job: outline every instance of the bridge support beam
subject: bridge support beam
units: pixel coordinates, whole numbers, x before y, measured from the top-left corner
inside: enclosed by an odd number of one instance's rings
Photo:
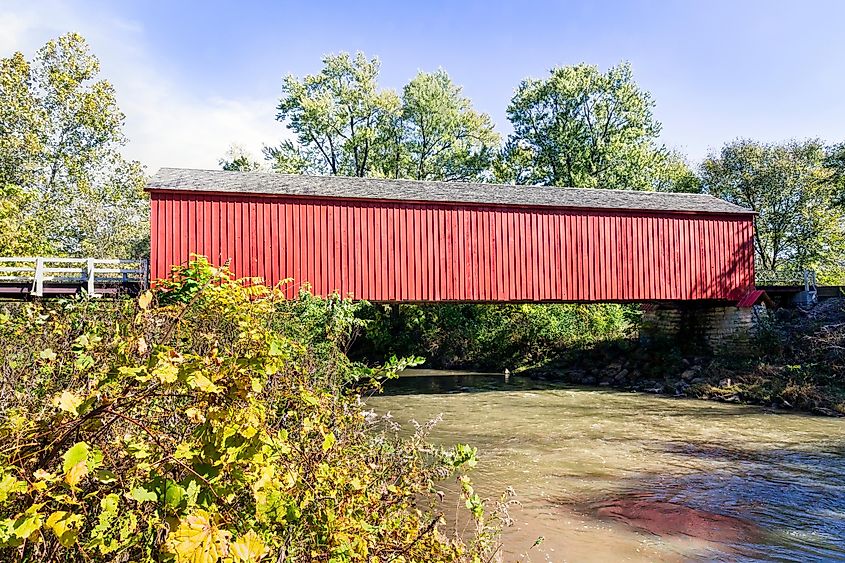
[[[673,340],[683,352],[730,350],[741,351],[746,348],[756,328],[756,315],[754,309],[708,303],[673,303],[649,307],[643,314],[640,337],[645,344],[659,340]]]

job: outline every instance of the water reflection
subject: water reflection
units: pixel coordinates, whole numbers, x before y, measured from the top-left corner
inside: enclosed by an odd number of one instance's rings
[[[469,442],[479,448],[481,461],[474,477],[479,490],[492,497],[511,485],[516,489],[523,506],[513,514],[518,523],[505,536],[509,558],[528,552],[532,561],[738,560],[827,561],[845,559],[845,459],[843,453],[845,421],[772,412],[750,407],[563,386],[550,382],[493,374],[451,374],[418,373],[387,384],[386,395],[368,400],[377,411],[390,411],[396,421],[426,420],[443,413],[443,422],[436,427],[432,438],[443,443]],[[528,550],[539,535],[546,539],[539,547]]]

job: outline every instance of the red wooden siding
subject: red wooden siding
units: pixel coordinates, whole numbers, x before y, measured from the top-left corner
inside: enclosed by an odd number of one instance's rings
[[[374,301],[633,301],[709,299],[740,300],[753,285],[752,215],[735,214],[703,214],[543,208],[465,204],[415,203],[157,191],[152,191],[152,278],[165,277],[172,264],[186,263],[191,252],[207,256],[217,265],[228,262],[236,275],[261,277],[271,285],[287,277],[296,280],[289,290],[292,296],[302,282],[310,283],[315,294],[326,295],[335,291]]]

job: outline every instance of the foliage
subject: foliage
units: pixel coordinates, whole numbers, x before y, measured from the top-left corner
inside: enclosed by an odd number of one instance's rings
[[[124,160],[118,151],[125,142],[122,132],[124,117],[117,107],[114,90],[109,82],[97,79],[99,63],[80,34],[70,33],[47,43],[30,62],[20,52],[0,60],[0,184],[5,192],[16,194],[13,202],[6,202],[0,212],[0,222],[26,224],[25,232],[31,241],[1,239],[0,254],[49,251],[58,253],[104,257],[142,255],[148,243],[147,224],[148,207],[143,188],[143,174],[139,163]]]
[[[845,206],[845,142],[829,147],[826,152],[825,165],[831,172],[831,181],[835,187],[836,193],[835,202],[840,206]]]
[[[381,174],[391,177],[421,180],[459,181],[479,180],[486,177],[499,144],[499,136],[494,130],[490,116],[474,111],[469,99],[462,96],[461,88],[454,84],[446,72],[441,69],[433,73],[421,72],[403,88],[401,115],[389,124],[397,129],[388,131],[380,145],[384,151],[377,165]]]
[[[475,450],[461,446],[447,452],[428,445],[420,432],[404,438],[380,427],[379,418],[363,410],[358,396],[343,391],[362,379],[387,377],[403,366],[402,362],[377,370],[351,364],[343,385],[330,384],[335,367],[314,354],[315,340],[344,339],[344,331],[329,330],[298,340],[273,328],[274,323],[296,324],[299,304],[289,309],[281,291],[238,279],[198,259],[153,292],[134,300],[96,302],[84,300],[26,304],[0,317],[0,351],[3,355],[3,410],[0,422],[0,555],[4,560],[47,561],[131,560],[136,561],[453,561],[486,559],[495,536],[487,525],[484,506],[461,471],[475,464]],[[455,472],[477,533],[463,540],[443,533],[433,487]],[[182,292],[185,279],[203,282]]]
[[[549,304],[433,304],[397,306],[373,305],[359,314],[370,319],[355,353],[373,356],[389,354],[426,356],[428,364],[437,367],[468,367],[499,370],[529,366],[558,356],[569,349],[591,346],[597,343],[627,337],[632,330],[631,313],[623,306],[608,304],[587,305]]]
[[[222,169],[228,171],[240,171],[244,172],[253,171],[261,170],[261,162],[255,160],[243,146],[236,144],[232,144],[227,151],[226,155],[218,161]]]
[[[686,187],[691,176],[678,157],[656,144],[661,126],[652,116],[653,102],[650,95],[636,85],[630,65],[623,63],[602,74],[596,66],[584,64],[553,68],[547,79],[525,79],[519,86],[506,112],[515,130],[508,140],[496,168],[497,179],[505,182],[573,187],[649,190],[658,189],[673,190],[676,180]]]
[[[265,157],[276,171],[288,173],[323,173],[356,176],[378,176],[427,180],[476,180],[485,178],[500,141],[488,115],[475,112],[471,103],[443,70],[432,73],[421,72],[404,87],[401,99],[394,91],[379,89],[377,81],[380,65],[378,59],[368,59],[360,52],[355,57],[342,53],[325,57],[320,73],[299,79],[289,76],[285,78],[278,116],[296,136],[298,142],[286,141],[279,146],[265,148]]]
[[[377,80],[380,64],[377,59],[368,60],[361,52],[353,58],[346,54],[324,56],[322,69],[318,74],[305,76],[301,81],[290,75],[283,82],[283,96],[278,106],[278,120],[287,122],[289,129],[296,134],[299,145],[308,148],[307,154],[320,157],[314,166],[327,173],[354,176],[365,176],[372,166],[371,153],[379,122],[385,113],[395,110],[398,104],[395,93],[378,91]]]
[[[819,141],[812,140],[774,145],[740,139],[724,146],[719,155],[712,155],[702,164],[702,179],[705,190],[714,195],[758,212],[754,241],[759,280],[800,281],[800,272],[805,269],[816,269],[821,283],[832,283],[845,279],[842,258],[845,245],[842,210],[834,205],[836,194],[833,172],[825,164],[825,149]]]

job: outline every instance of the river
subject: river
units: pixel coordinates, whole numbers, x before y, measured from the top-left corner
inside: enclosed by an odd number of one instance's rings
[[[400,424],[443,417],[431,433],[431,440],[441,444],[468,443],[478,448],[479,465],[470,473],[480,494],[493,499],[512,486],[521,505],[510,509],[514,523],[503,534],[505,560],[534,561],[845,561],[845,420],[769,411],[754,407],[569,386],[493,374],[409,370],[399,379],[388,383],[384,394],[366,400],[379,415],[388,413]]]

